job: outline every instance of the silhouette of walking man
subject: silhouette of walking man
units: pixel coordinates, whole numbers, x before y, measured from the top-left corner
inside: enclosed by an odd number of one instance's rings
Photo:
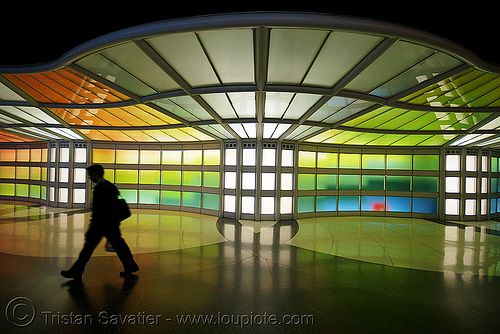
[[[115,207],[115,203],[118,198],[119,192],[115,185],[103,178],[104,174],[103,166],[96,164],[87,167],[87,173],[90,179],[96,184],[93,191],[92,214],[91,223],[85,235],[85,243],[79,255],[79,258],[69,270],[62,270],[61,275],[66,278],[81,280],[86,264],[89,261],[94,250],[98,245],[103,237],[106,237],[114,249],[123,265],[124,269],[120,274],[121,277],[131,277],[139,268],[133,257],[129,247],[121,236],[121,232],[119,227],[120,221],[116,218]]]

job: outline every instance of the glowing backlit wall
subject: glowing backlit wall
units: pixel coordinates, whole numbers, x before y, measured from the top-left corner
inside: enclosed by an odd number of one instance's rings
[[[218,215],[220,206],[220,173],[221,155],[220,144],[164,145],[151,146],[95,144],[92,151],[92,162],[102,164],[105,169],[105,178],[115,183],[121,194],[132,207],[153,208],[162,208],[172,210],[178,210]]]
[[[47,157],[48,151],[46,142],[36,144],[27,144],[19,145],[5,144],[0,147],[0,195],[4,198],[43,203],[46,199],[47,191],[47,177],[48,173],[47,164]]]
[[[298,217],[363,214],[374,215],[431,217],[438,218],[439,181],[440,159],[439,150],[405,150],[347,149],[322,146],[300,145],[298,152],[297,199],[297,209]]]

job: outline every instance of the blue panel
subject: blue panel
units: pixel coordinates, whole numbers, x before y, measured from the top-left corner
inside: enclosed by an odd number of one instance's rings
[[[384,211],[384,197],[382,196],[362,196],[361,199],[361,210],[364,211]]]
[[[415,198],[417,197],[413,198],[413,212],[418,213],[422,213],[437,214],[437,199],[433,198]]]
[[[314,212],[314,196],[310,196],[308,197],[299,197],[298,200],[298,213],[310,212]]]
[[[337,201],[337,200],[336,196],[317,196],[316,201],[316,211],[336,211]]]
[[[410,197],[386,197],[386,210],[390,212],[410,212],[411,210],[410,201]]]
[[[492,198],[490,202],[490,213],[492,214],[496,213],[497,207],[497,199],[493,198]]]
[[[339,196],[339,211],[359,211],[359,196]]]

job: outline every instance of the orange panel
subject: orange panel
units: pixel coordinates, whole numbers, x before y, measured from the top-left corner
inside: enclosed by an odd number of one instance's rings
[[[5,77],[23,91],[31,97],[38,102],[44,102],[48,103],[52,102],[52,101],[32,87],[27,84],[23,81],[13,75],[4,75],[4,77]]]

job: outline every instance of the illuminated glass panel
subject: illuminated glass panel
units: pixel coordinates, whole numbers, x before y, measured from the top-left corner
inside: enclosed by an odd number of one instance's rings
[[[218,149],[214,149],[216,150],[204,150],[204,159],[203,164],[206,165],[220,165],[220,150]]]
[[[181,199],[181,195],[180,191],[161,191],[161,204],[164,205],[180,206]],[[179,179],[179,183],[180,185],[180,181]]]
[[[298,190],[313,190],[315,189],[316,179],[316,175],[314,174],[299,174],[298,177]]]
[[[161,183],[164,185],[181,185],[181,171],[161,171]]]
[[[139,176],[140,184],[155,184],[159,185],[160,183],[160,171],[158,170],[140,170],[139,172]]]
[[[491,157],[491,172],[498,172],[498,158],[496,157]],[[4,161],[3,158],[2,161]]]
[[[437,177],[430,177],[414,176],[413,179],[413,191],[422,192],[436,192],[440,189],[438,189],[439,183],[439,178]]]
[[[414,197],[413,200],[413,212],[418,213],[437,214],[438,212],[438,200],[435,198],[422,198]]]
[[[86,169],[84,168],[75,168],[73,172],[73,182],[78,183],[85,183],[86,179]]]
[[[316,167],[316,152],[303,151],[299,151],[298,158],[298,163],[299,167],[303,167],[314,168]]]
[[[59,203],[68,203],[68,200],[69,192],[68,188],[59,188]]]
[[[184,171],[182,172],[183,176],[183,185],[186,186],[201,186],[201,179],[202,173],[198,171]]]
[[[337,197],[335,196],[317,196],[316,199],[316,211],[320,212],[329,211],[336,211],[337,209]]]
[[[255,197],[251,196],[242,196],[241,201],[241,213],[248,214],[254,214],[255,212]]]
[[[16,177],[16,167],[12,166],[1,166],[0,169],[0,178],[15,179]],[[496,187],[495,188],[496,190]]]
[[[203,203],[203,208],[206,209],[215,210],[219,210],[219,195],[217,194],[202,193]]]
[[[225,152],[225,165],[230,166],[234,166],[236,165],[237,157],[237,150],[235,149],[226,149]]]
[[[160,151],[149,151],[141,150],[140,153],[140,164],[160,164]]]
[[[262,185],[261,189],[264,190],[275,190],[275,173],[262,173]]]
[[[317,159],[317,167],[320,168],[338,168],[338,153],[337,153],[318,152]]]
[[[384,175],[362,175],[362,188],[360,189],[367,190],[383,190],[385,189],[384,182],[385,179]]]
[[[493,177],[491,179],[491,187],[490,192],[495,193],[497,192],[497,189],[498,179]]]
[[[315,197],[313,196],[310,196],[306,197],[298,197],[298,213],[313,212],[314,212],[315,204]]]
[[[469,155],[467,155],[466,158],[466,171],[477,171],[477,156]]]
[[[476,191],[477,179],[474,177],[467,177],[466,180],[465,189],[466,193],[474,193],[475,195]]]
[[[243,166],[255,166],[256,162],[256,149],[252,148],[246,148],[244,149],[243,150]]]
[[[178,150],[174,151],[162,151],[162,164],[167,165],[181,165],[181,163],[182,151]]]
[[[27,180],[29,179],[29,167],[18,167],[20,166],[16,167],[16,179],[20,179]]]
[[[263,149],[262,154],[262,166],[275,166],[276,164],[276,160],[275,156],[276,154],[276,150],[274,149]]]
[[[339,160],[339,164],[340,168],[345,168],[360,169],[361,158],[361,154],[352,154],[340,153]]]
[[[212,187],[219,188],[220,186],[220,173],[218,172],[203,172],[203,186],[206,187]]]
[[[476,215],[476,199],[466,199],[465,202],[465,215]]]
[[[225,172],[224,177],[225,175],[225,188],[228,189],[236,189],[236,172]]]
[[[410,155],[387,155],[387,169],[395,170],[410,170],[411,168],[412,156]]]
[[[182,206],[186,206],[194,208],[200,208],[201,206],[201,193],[197,193],[189,191],[186,191],[182,192]]]
[[[69,168],[59,168],[59,182],[65,183],[69,182]]]
[[[17,152],[17,157],[16,161],[21,162],[29,162],[30,160],[30,150],[28,149],[18,149]],[[68,161],[64,161],[62,162],[66,162]],[[68,150],[69,152],[69,149]]]
[[[362,159],[362,168],[365,169],[385,169],[385,155],[375,155],[363,154]]]
[[[116,170],[116,183],[131,184],[138,184],[139,178],[139,174],[137,170]]]
[[[120,195],[125,199],[127,203],[133,204],[137,204],[138,200],[138,190],[134,189],[121,189],[120,191]]]
[[[391,212],[410,212],[411,210],[410,206],[411,204],[411,198],[409,197],[392,197],[388,196],[387,198],[386,196],[386,211]]]
[[[26,184],[16,184],[16,196],[24,197],[28,197],[29,190],[29,186]]]
[[[446,177],[445,182],[445,191],[448,193],[459,193],[460,191],[460,178],[458,177]]]
[[[320,190],[336,190],[337,188],[337,175],[323,174],[317,174],[317,189]]]
[[[16,160],[16,150],[14,149],[4,149],[0,150],[0,160],[3,162],[15,162]]]
[[[275,206],[274,197],[262,197],[261,206],[261,214],[274,214],[275,212]]]
[[[158,190],[139,190],[139,203],[142,204],[159,204],[160,200],[160,191]]]
[[[40,149],[31,149],[30,152],[30,161],[33,162],[41,162],[42,158],[42,150]]]
[[[496,198],[492,198],[490,201],[490,213],[493,214],[497,212],[497,200]]]
[[[15,184],[4,183],[0,183],[0,195],[7,196],[15,196]]]
[[[413,158],[413,169],[416,170],[439,170],[439,156],[437,155],[414,155]]]
[[[361,199],[361,210],[364,211],[384,211],[384,197],[382,196],[362,196]]]
[[[41,192],[40,194],[41,188],[39,185],[30,185],[30,197],[33,198],[40,198]]]
[[[137,150],[116,150],[116,163],[119,164],[138,164],[139,160],[139,151]]]
[[[85,148],[75,148],[74,151],[74,162],[77,163],[86,163],[87,161],[87,149]]]
[[[282,150],[282,167],[293,167],[293,157],[294,151],[292,150]]]
[[[69,148],[65,147],[61,148],[60,147],[60,151],[59,160],[61,162],[69,162],[70,157],[69,156],[70,151]]]
[[[111,164],[115,163],[115,150],[109,149],[93,149],[93,163],[102,164]]]
[[[393,191],[410,191],[411,187],[411,176],[395,176],[390,175],[386,176],[386,190]]]
[[[249,173],[245,172],[243,173],[242,174],[242,189],[245,190],[255,190],[256,182],[256,178],[255,173]]]
[[[339,190],[359,190],[360,188],[360,175],[339,175]]]
[[[235,213],[236,209],[236,197],[232,195],[224,195],[224,211],[226,212],[230,212]]]
[[[82,204],[86,202],[86,190],[84,189],[74,189],[73,192],[73,203],[78,204]]]
[[[293,197],[281,197],[280,202],[280,213],[283,214],[292,214],[293,204]]]
[[[446,171],[460,171],[460,155],[446,155]]]
[[[115,170],[113,169],[104,169],[104,177],[109,181],[113,183],[115,182]]]
[[[281,173],[281,190],[293,190],[293,173]]]
[[[339,200],[338,209],[340,211],[359,211],[359,196],[339,196]]]

